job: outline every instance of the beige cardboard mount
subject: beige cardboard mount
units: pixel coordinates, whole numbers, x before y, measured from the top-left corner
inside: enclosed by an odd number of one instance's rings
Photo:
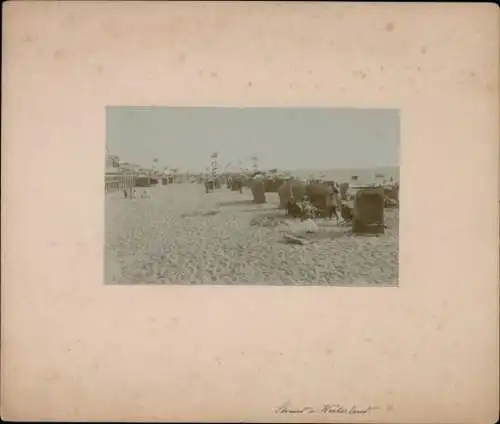
[[[8,420],[220,421],[301,422],[483,423],[495,422],[498,412],[498,322],[499,30],[498,9],[492,4],[391,4],[159,2],[12,2],[3,5],[2,156],[2,417]],[[327,107],[400,108],[401,120],[401,150],[400,287],[229,287],[103,286],[103,179],[106,105]]]

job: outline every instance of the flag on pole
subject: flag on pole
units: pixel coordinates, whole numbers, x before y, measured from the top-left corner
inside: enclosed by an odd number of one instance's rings
[[[211,154],[210,159],[211,174],[213,179],[215,180],[217,177],[218,169],[218,165],[217,160],[218,154],[219,153],[215,152]]]

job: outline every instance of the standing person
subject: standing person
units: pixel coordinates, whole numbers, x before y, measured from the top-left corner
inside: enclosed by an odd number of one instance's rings
[[[339,223],[340,216],[339,214],[341,211],[343,204],[342,197],[340,192],[340,188],[335,188],[334,191],[334,197],[335,209],[334,213],[335,213],[337,219],[337,223]]]
[[[125,188],[123,191],[125,199],[126,197],[127,199],[128,195],[127,191]]]
[[[329,211],[328,218],[331,220],[334,214],[337,222],[337,225],[339,222],[339,218],[338,211],[340,208],[342,203],[340,198],[339,191],[334,185],[329,185],[329,191],[327,199],[328,213]]]
[[[298,204],[294,196],[292,195],[289,199],[287,203],[286,210],[286,214],[287,216],[291,216],[295,218],[304,216],[303,215],[303,210]]]

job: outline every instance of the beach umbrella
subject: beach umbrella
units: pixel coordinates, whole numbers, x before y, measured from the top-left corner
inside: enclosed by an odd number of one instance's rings
[[[252,165],[255,172],[256,171],[258,170],[258,157],[256,156],[251,156],[250,159],[252,161]]]

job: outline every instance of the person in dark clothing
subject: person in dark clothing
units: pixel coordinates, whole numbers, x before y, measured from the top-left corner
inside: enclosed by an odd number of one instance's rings
[[[328,219],[332,219],[334,215],[338,224],[339,219],[338,208],[342,205],[339,197],[339,191],[333,184],[329,184],[329,192],[327,200]]]
[[[291,216],[297,218],[297,217],[301,217],[303,215],[303,211],[297,203],[295,198],[291,197],[287,202],[286,215]]]
[[[353,210],[348,206],[344,204],[342,204],[341,207],[341,215],[344,221],[347,222],[351,222],[354,217]]]

